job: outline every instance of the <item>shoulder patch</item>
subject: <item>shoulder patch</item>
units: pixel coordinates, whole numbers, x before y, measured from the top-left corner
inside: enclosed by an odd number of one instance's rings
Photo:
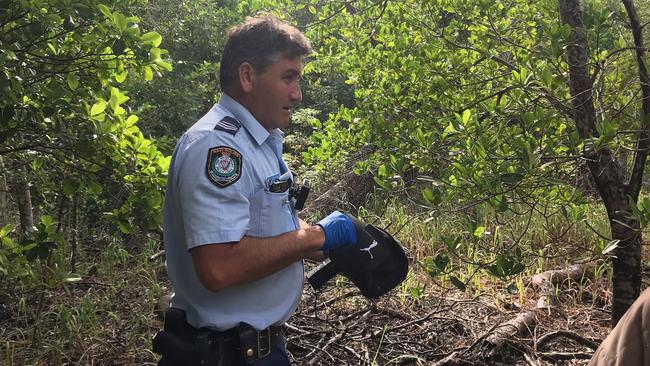
[[[233,135],[234,137],[238,131],[241,127],[241,123],[234,118],[229,116],[226,116],[215,125],[214,130],[219,130],[224,131]]]
[[[242,170],[241,172],[243,158],[240,152],[230,147],[223,146],[211,147],[208,152],[206,172],[210,181],[220,188],[224,188],[236,182],[241,176]]]

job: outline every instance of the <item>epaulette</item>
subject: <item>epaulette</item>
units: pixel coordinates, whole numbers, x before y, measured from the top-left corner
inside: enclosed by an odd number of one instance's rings
[[[238,121],[234,118],[229,116],[225,116],[215,125],[214,130],[219,130],[224,131],[233,135],[234,137],[238,131],[241,127],[241,125],[239,121]]]

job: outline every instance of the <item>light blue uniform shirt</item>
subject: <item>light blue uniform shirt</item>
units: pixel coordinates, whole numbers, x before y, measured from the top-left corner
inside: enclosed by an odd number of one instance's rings
[[[164,206],[164,238],[167,271],[174,290],[170,306],[185,309],[189,323],[195,327],[211,327],[222,331],[236,326],[241,322],[246,322],[259,330],[269,326],[283,324],[295,311],[301,296],[304,276],[303,262],[299,260],[280,271],[256,281],[231,287],[216,293],[205,288],[197,277],[189,250],[202,245],[237,242],[245,235],[253,237],[270,237],[299,229],[298,218],[289,201],[288,192],[274,193],[269,191],[267,178],[287,172],[288,168],[282,158],[282,132],[278,130],[267,131],[244,107],[224,93],[218,103],[180,138],[174,150],[170,167]],[[241,176],[232,184],[221,188],[208,177],[209,150],[220,146],[232,148],[241,154]],[[214,128],[227,115],[241,123],[241,128],[234,134]]]

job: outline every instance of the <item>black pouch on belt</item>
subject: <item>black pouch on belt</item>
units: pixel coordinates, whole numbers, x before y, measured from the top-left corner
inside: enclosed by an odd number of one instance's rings
[[[258,333],[255,328],[246,323],[241,322],[237,328],[240,344],[242,355],[245,361],[249,364],[253,364],[259,357],[259,350]]]
[[[197,330],[187,323],[185,313],[183,310],[175,308],[169,308],[165,314],[164,330],[156,334],[153,339],[153,351],[158,354],[162,355],[176,364],[191,365],[199,365],[199,356],[196,351],[195,342],[198,334]]]

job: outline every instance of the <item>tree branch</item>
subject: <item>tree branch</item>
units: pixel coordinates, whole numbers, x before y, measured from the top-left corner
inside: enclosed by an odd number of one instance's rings
[[[628,186],[629,192],[632,197],[636,201],[640,192],[643,178],[643,174],[650,144],[650,125],[647,120],[650,115],[650,80],[644,60],[645,56],[645,49],[643,43],[642,29],[632,0],[622,0],[627,12],[635,44],[636,59],[638,68],[642,95],[641,126],[644,131],[638,136],[635,152],[635,157]]]

